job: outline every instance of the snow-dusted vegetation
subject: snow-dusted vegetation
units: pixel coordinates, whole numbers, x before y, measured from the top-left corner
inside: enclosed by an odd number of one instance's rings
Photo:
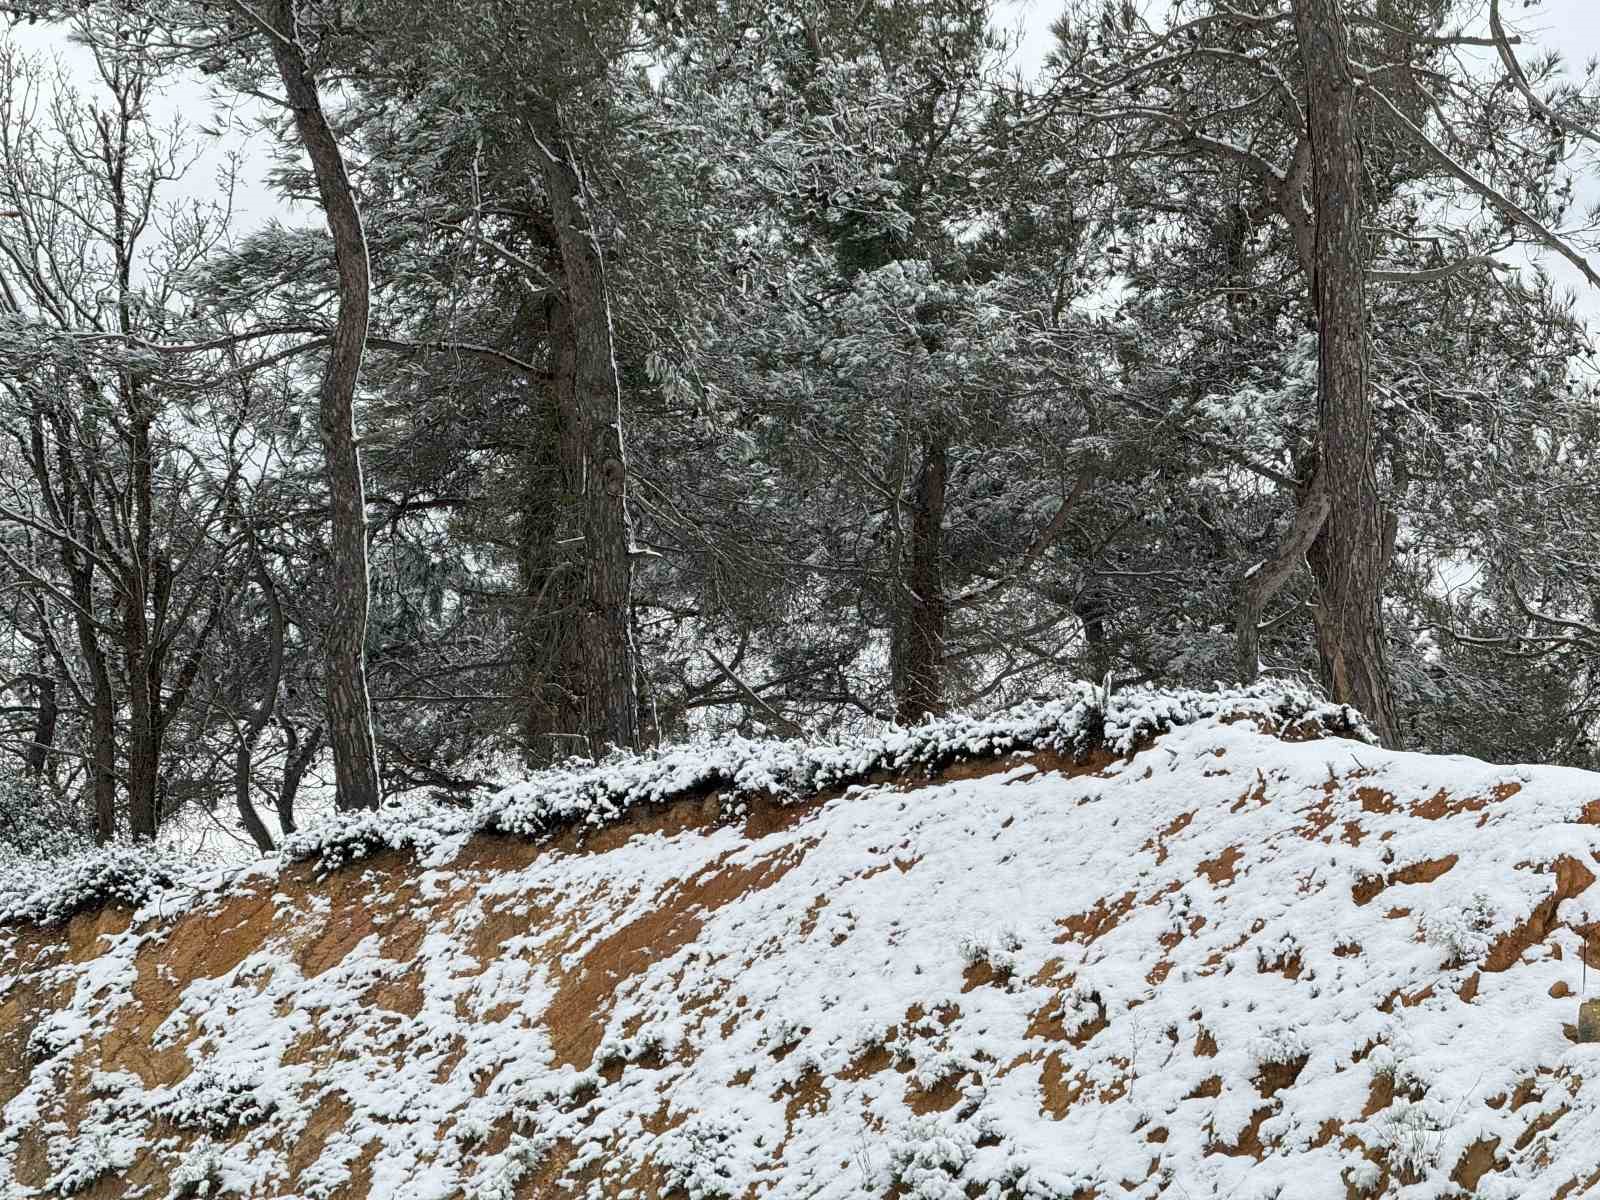
[[[1218,715],[1284,728],[1370,737],[1358,713],[1328,704],[1306,689],[1276,683],[1236,691],[1167,693],[1138,689],[1110,696],[1085,684],[1058,700],[1025,705],[983,718],[954,717],[829,744],[722,737],[646,754],[618,752],[600,764],[578,759],[538,772],[467,807],[414,799],[373,810],[335,813],[285,838],[280,855],[285,862],[312,860],[330,871],[386,850],[411,850],[431,866],[445,862],[472,833],[502,833],[536,841],[567,830],[595,831],[666,802],[696,795],[716,795],[723,817],[737,819],[753,796],[787,805],[883,775],[913,776],[968,759],[984,759],[1015,750],[1044,749],[1078,760],[1097,752],[1120,755],[1165,730]],[[16,857],[0,882],[0,923],[59,923],[78,912],[111,904],[169,912],[246,872],[187,867],[181,854],[114,844],[52,859]]]
[[[1292,692],[1129,696],[1102,711],[1088,688],[1072,700],[857,746],[700,748],[543,775],[415,838],[394,823],[332,824],[304,844],[317,866],[255,873],[176,905],[80,913],[62,931],[7,925],[0,1004],[32,1013],[7,1094],[0,1157],[14,1195],[57,1194],[99,1186],[166,1196],[203,1180],[221,1196],[430,1198],[559,1195],[992,1198],[1467,1196],[1568,1200],[1600,1185],[1587,1131],[1600,1109],[1596,1048],[1571,1040],[1584,954],[1600,928],[1594,775],[1393,753],[1353,736],[1348,714]],[[536,783],[565,786],[534,842],[492,831],[491,812],[527,812]],[[739,795],[783,797],[778,819],[739,818]],[[379,843],[418,852],[356,861]],[[585,838],[541,841],[577,818]]]
[[[1569,0],[167,0],[0,0],[0,1200],[1600,1200],[1600,636],[1600,377],[1589,323],[1600,287],[1600,208],[1583,211],[1600,158],[1600,67],[1565,64],[1599,28]]]

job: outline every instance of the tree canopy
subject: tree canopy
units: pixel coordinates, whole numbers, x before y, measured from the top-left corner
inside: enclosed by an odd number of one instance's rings
[[[167,824],[215,825],[265,851],[294,828],[306,778],[347,808],[420,788],[447,800],[490,785],[508,763],[543,764],[700,733],[822,735],[1002,705],[1074,682],[1197,686],[1294,673],[1365,710],[1389,743],[1487,756],[1591,764],[1600,691],[1600,506],[1593,354],[1581,311],[1538,264],[1558,262],[1590,281],[1594,215],[1574,202],[1600,127],[1592,78],[1518,35],[1501,10],[1441,0],[1181,0],[1164,6],[1069,0],[1043,71],[1023,79],[992,0],[890,0],[862,5],[694,0],[219,2],[5,0],[10,20],[55,22],[95,63],[83,80],[9,42],[0,61],[0,642],[5,654],[0,841],[155,836]],[[202,79],[225,112],[252,112],[284,215],[252,225],[197,177],[210,127],[153,116],[160,89]]]

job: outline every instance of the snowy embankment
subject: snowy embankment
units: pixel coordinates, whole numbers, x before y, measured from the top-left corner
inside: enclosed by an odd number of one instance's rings
[[[739,743],[539,776],[470,811],[346,820],[298,843],[294,862],[227,879],[187,879],[144,861],[10,886],[0,944],[0,1195],[396,1197],[533,1196],[1146,1198],[1579,1197],[1599,1193],[1600,1046],[1571,1041],[1584,953],[1600,968],[1600,776],[1385,752],[1353,738],[1348,713],[1262,689],[1214,697],[1133,695],[1102,712],[1091,693],[984,722],[954,721],[843,748]],[[143,907],[86,909],[82,883],[97,870],[97,887]]]

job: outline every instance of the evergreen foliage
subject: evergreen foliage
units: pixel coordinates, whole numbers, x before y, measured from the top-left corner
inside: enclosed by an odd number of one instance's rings
[[[1583,765],[1595,762],[1600,423],[1584,314],[1544,270],[1553,261],[1587,273],[1590,227],[1573,198],[1596,145],[1592,80],[1490,27],[1472,5],[1338,0],[1358,88],[1362,292],[1371,489],[1318,510],[1330,442],[1314,255],[1320,211],[1306,106],[1315,86],[1285,0],[1181,0],[1166,14],[1095,0],[1065,6],[1040,76],[1019,79],[992,0],[903,0],[865,5],[695,0],[561,0],[560,4],[283,1],[272,14],[180,0],[146,7],[6,0],[6,13],[62,24],[99,66],[77,92],[13,46],[4,56],[0,314],[0,573],[7,588],[0,842],[27,853],[66,854],[88,839],[224,830],[261,852],[325,853],[296,834],[298,804],[324,805],[330,747],[347,742],[324,652],[353,656],[351,537],[332,538],[330,514],[350,488],[325,467],[316,381],[334,346],[346,261],[320,218],[241,222],[227,201],[191,202],[204,125],[157,126],[145,97],[174,82],[208,79],[220,106],[283,92],[270,19],[291,21],[364,221],[372,317],[351,384],[365,487],[365,657],[379,775],[428,840],[429,807],[470,809],[511,756],[536,769],[697,736],[854,738],[955,713],[990,714],[1094,685],[1206,688],[1266,675],[1319,683],[1347,702],[1330,623],[1344,529],[1361,517],[1391,739],[1417,748]],[[279,197],[327,203],[293,122],[267,102],[252,130]],[[537,832],[592,808],[557,787],[510,826]],[[387,816],[349,821],[337,859],[395,844]],[[93,130],[114,117],[121,140],[99,156]]]

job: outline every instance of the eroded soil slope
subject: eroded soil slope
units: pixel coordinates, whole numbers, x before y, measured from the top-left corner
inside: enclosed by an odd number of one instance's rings
[[[963,766],[920,786],[890,781],[724,823],[715,796],[545,848],[481,835],[432,868],[394,851],[325,876],[302,864],[160,911],[83,913],[63,928],[0,930],[0,1193],[11,1195],[479,1198],[525,1196],[1064,1197],[1577,1197],[1600,1194],[1600,1047],[1572,1041],[1585,947],[1600,992],[1600,777],[1386,752],[1337,737],[1285,742],[1255,721],[1208,721],[1168,732],[1132,755],[1073,765],[1045,752]]]

